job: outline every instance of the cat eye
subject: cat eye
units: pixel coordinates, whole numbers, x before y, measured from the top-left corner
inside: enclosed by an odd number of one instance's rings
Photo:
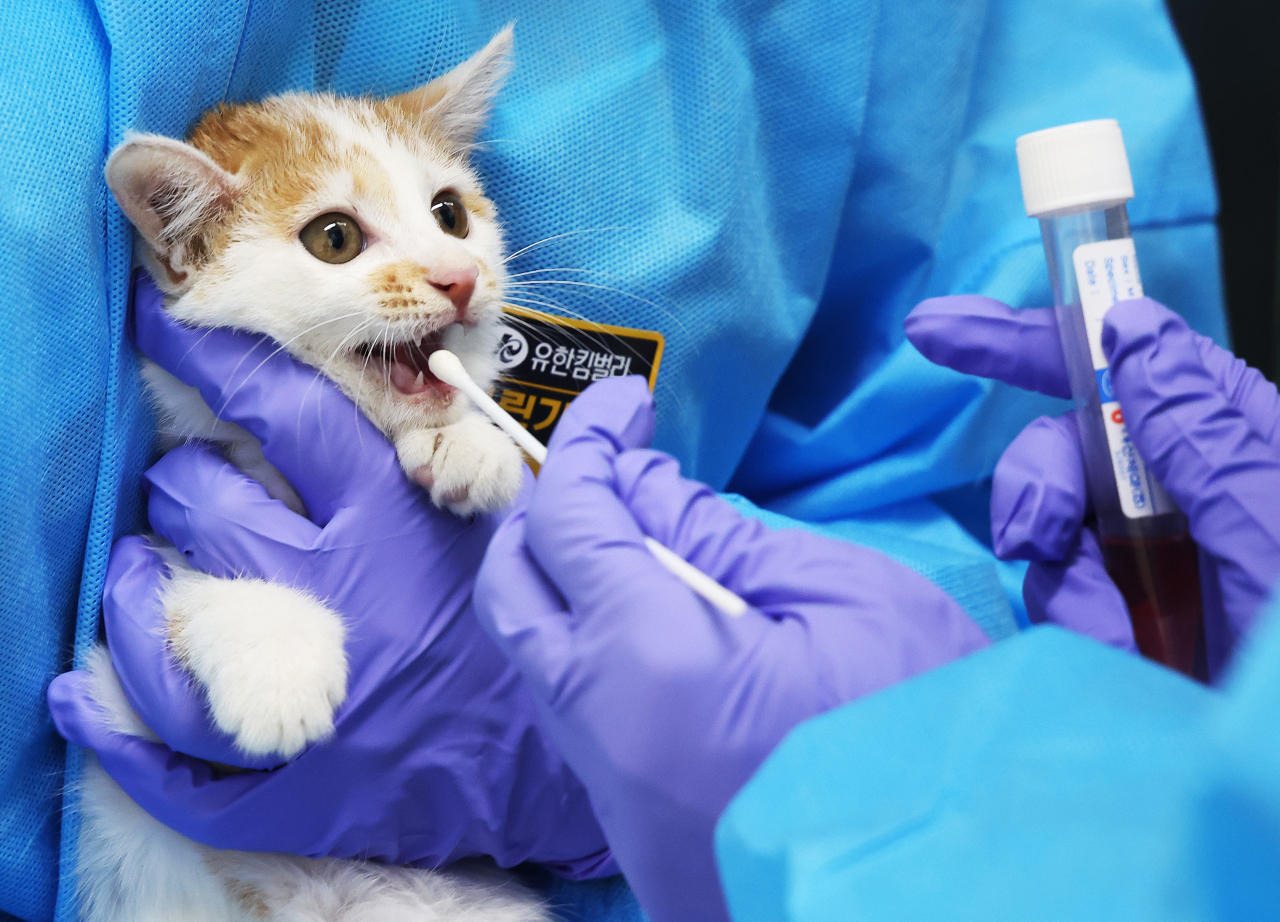
[[[457,194],[450,191],[443,191],[436,196],[431,206],[431,211],[442,230],[447,234],[460,238],[466,238],[469,229],[468,216]]]
[[[341,213],[333,212],[324,214],[314,219],[303,228],[299,235],[300,240],[309,253],[322,261],[333,264],[342,264],[350,261],[363,250],[363,235],[359,226],[353,218]]]

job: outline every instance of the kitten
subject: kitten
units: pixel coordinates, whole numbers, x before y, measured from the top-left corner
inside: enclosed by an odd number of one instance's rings
[[[409,93],[381,100],[290,93],[253,104],[217,107],[195,124],[186,143],[153,135],[130,135],[112,154],[105,168],[107,183],[139,234],[138,255],[164,293],[171,316],[197,326],[223,326],[263,333],[334,381],[394,443],[401,463],[438,505],[460,515],[502,508],[521,483],[521,454],[507,437],[430,373],[425,360],[438,347],[450,348],[482,386],[494,377],[505,275],[500,226],[467,157],[507,71],[513,35],[508,26],[477,54],[449,73]],[[427,871],[332,859],[318,860],[217,851],[186,840],[143,813],[92,759],[82,787],[78,885],[85,922],[208,920],[466,919],[522,922],[549,918],[537,899],[503,873],[473,870]],[[184,612],[168,622],[170,647],[206,691],[213,719],[246,753],[291,756],[332,732],[334,711],[346,697],[343,620],[320,600],[259,581],[218,579],[191,569],[171,550],[165,554],[172,575],[161,596],[167,612]],[[150,362],[142,370],[159,413],[162,441],[168,448],[193,437],[220,443],[230,460],[300,514],[303,504],[246,429],[218,419],[196,391]],[[155,739],[127,704],[105,648],[90,659],[98,704],[119,732]]]

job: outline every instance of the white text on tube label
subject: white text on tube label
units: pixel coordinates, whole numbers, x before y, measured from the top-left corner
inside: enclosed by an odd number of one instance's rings
[[[1111,387],[1110,372],[1101,342],[1103,318],[1112,305],[1120,301],[1143,297],[1143,293],[1133,239],[1125,238],[1081,245],[1074,250],[1073,259],[1091,357],[1097,380],[1105,431],[1123,513],[1130,518],[1140,518],[1172,511],[1176,508],[1163,489],[1151,476],[1128,434],[1120,406]]]

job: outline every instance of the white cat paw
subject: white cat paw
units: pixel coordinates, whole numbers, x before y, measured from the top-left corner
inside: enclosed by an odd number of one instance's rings
[[[165,592],[164,601],[171,643],[180,660],[206,690],[213,719],[218,727],[235,738],[238,748],[250,755],[276,755],[289,759],[311,743],[333,733],[333,713],[346,697],[347,665],[344,646],[345,628],[339,616],[307,593],[259,580],[217,578],[193,571],[177,572]]]
[[[522,484],[522,456],[516,445],[503,433],[479,414],[471,413],[458,422],[443,427],[412,430],[403,434],[395,443],[402,465],[414,480],[429,490],[434,504],[460,515],[498,510],[510,504]]]

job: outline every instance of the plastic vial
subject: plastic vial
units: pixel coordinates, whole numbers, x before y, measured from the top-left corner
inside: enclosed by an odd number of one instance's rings
[[[1203,681],[1206,671],[1197,548],[1188,532],[1187,520],[1151,475],[1126,431],[1122,409],[1111,389],[1109,367],[1100,341],[1104,314],[1116,302],[1144,296],[1125,204],[1134,194],[1123,138],[1116,120],[1096,120],[1042,130],[1017,138],[1017,154],[1027,215],[1039,219],[1084,457],[1087,485],[1107,571],[1125,599],[1139,649],[1147,657]]]

